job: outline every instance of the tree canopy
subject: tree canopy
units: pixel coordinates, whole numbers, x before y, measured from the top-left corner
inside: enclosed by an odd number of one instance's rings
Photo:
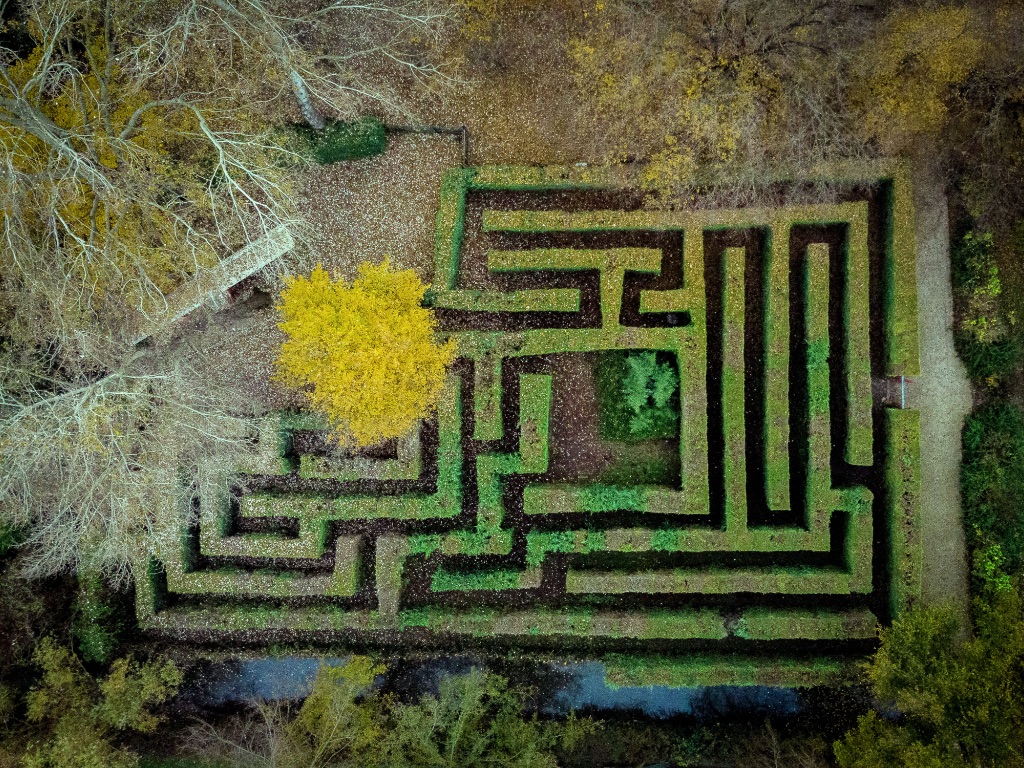
[[[283,321],[278,326],[288,335],[277,358],[279,380],[294,387],[308,387],[309,402],[332,420],[338,441],[365,446],[409,433],[419,420],[429,415],[442,393],[445,371],[455,356],[455,340],[439,344],[434,339],[435,321],[431,311],[420,306],[426,289],[412,270],[394,271],[387,261],[379,265],[364,263],[353,283],[331,278],[320,265],[307,277],[290,277],[278,307]]]
[[[882,718],[873,710],[860,719],[857,728],[835,745],[835,753],[842,768],[876,768],[883,765],[898,768],[953,768],[973,766],[998,766],[1005,768],[1024,765],[1024,618],[1020,594],[1004,579],[993,579],[984,596],[975,602],[976,634],[963,640],[960,621],[954,607],[922,607],[895,621],[891,627],[881,632],[881,646],[869,665],[868,677],[875,695],[902,713],[900,719]]]

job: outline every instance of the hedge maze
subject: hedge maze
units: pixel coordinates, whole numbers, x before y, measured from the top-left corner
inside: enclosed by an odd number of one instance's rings
[[[260,457],[230,476],[203,472],[192,486],[194,519],[178,545],[140,562],[137,576],[139,621],[150,630],[203,640],[266,642],[279,638],[406,647],[509,648],[602,657],[618,682],[798,682],[812,680],[869,647],[877,628],[913,602],[919,589],[917,413],[885,407],[871,395],[873,381],[917,374],[916,297],[909,189],[902,173],[836,171],[839,202],[760,209],[655,211],[597,170],[483,167],[450,171],[442,186],[431,303],[460,348],[438,413],[411,438],[350,457],[328,450],[322,424],[309,414],[276,413],[252,425]]]

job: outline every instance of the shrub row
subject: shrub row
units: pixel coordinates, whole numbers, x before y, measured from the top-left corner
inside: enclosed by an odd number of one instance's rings
[[[888,490],[886,516],[890,546],[889,559],[891,566],[889,604],[891,615],[897,616],[915,603],[921,592],[923,551],[920,542],[921,507],[920,414],[912,410],[885,409],[885,477]]]
[[[447,556],[464,555],[507,555],[511,551],[513,540],[513,531],[505,529],[487,531],[477,530],[460,530],[445,534],[415,534],[409,537],[410,547],[410,554],[429,557],[437,553]]]
[[[765,568],[733,568],[710,567],[697,569],[680,568],[636,571],[568,570],[565,590],[571,594],[731,594],[735,593],[800,595],[811,594],[848,594],[863,590],[862,585],[855,584],[851,574],[840,569],[803,566],[790,567],[773,566]],[[870,593],[870,582],[866,589]]]
[[[432,578],[431,590],[435,592],[470,591],[494,591],[528,589],[536,589],[541,585],[542,571],[537,568],[524,571],[510,569],[501,569],[478,571],[453,571],[438,567]]]
[[[528,568],[538,567],[544,560],[547,553],[582,554],[588,554],[592,552],[601,552],[606,550],[606,538],[604,532],[600,531],[580,530],[576,531],[557,531],[553,532],[537,531],[531,531],[527,533],[526,563]]]
[[[273,607],[249,603],[237,603],[202,607],[189,605],[168,607],[154,614],[140,607],[140,623],[143,629],[170,632],[192,631],[208,637],[210,633],[229,635],[246,632],[276,630],[293,632],[346,631],[367,632],[389,628],[382,620],[379,612],[331,605]]]
[[[842,489],[839,493],[839,502],[836,508],[848,513],[846,535],[843,546],[844,564],[850,575],[850,591],[856,593],[869,593],[872,587],[872,573],[874,530],[872,510],[874,496],[870,490],[862,486]]]
[[[778,640],[828,640],[873,639],[877,633],[878,621],[874,614],[866,608],[832,611],[820,609],[784,609],[757,607],[744,610],[733,631],[737,638],[765,641]]]
[[[744,278],[746,250],[741,248],[726,248],[722,257],[724,275],[722,293],[722,358],[721,391],[723,437],[724,449],[723,473],[724,481],[725,527],[727,531],[743,530],[747,527],[746,451],[745,411],[746,405],[745,383],[744,328],[746,299]]]
[[[501,398],[502,360],[507,348],[496,338],[494,344],[474,359],[474,438],[478,440],[500,440],[503,432],[503,426],[501,408]]]
[[[808,247],[807,260],[808,267],[804,279],[804,297],[806,310],[805,341],[807,348],[808,445],[806,491],[806,500],[809,527],[819,530],[827,527],[833,507],[830,460],[831,452],[830,386],[829,358],[830,354],[828,305],[830,284],[828,245],[811,243]]]
[[[963,431],[963,462],[961,470],[961,491],[964,519],[974,549],[978,549],[995,544],[1000,546],[1006,559],[1006,570],[1011,573],[1019,570],[1024,562],[1024,428],[1024,409],[1007,403],[995,402],[981,408],[967,419]]]
[[[954,336],[956,347],[971,379],[979,384],[996,383],[1001,378],[1013,372],[1021,362],[1022,350],[1020,341],[1000,300],[1002,289],[995,258],[991,234],[980,234],[969,231],[954,240],[951,256],[954,296],[958,319]]]
[[[886,375],[914,377],[920,373],[916,269],[915,218],[908,167],[902,164],[895,167],[889,176],[886,191],[886,217],[884,274],[883,278]]]
[[[405,564],[409,551],[409,543],[407,537],[395,535],[382,535],[376,540],[375,567],[375,578],[378,607],[377,609],[380,620],[385,626],[392,626],[398,622],[398,616]]]
[[[659,249],[639,247],[628,247],[601,249],[570,248],[538,248],[526,250],[488,250],[487,255],[488,270],[492,271],[513,273],[528,271],[569,271],[592,270],[612,271],[620,269],[653,273],[659,272],[663,254]]]
[[[770,241],[768,245],[767,286],[764,316],[765,340],[765,462],[767,506],[773,510],[787,510],[791,508],[790,491],[790,432],[789,427],[790,365],[790,226],[787,222],[781,222],[770,229]]]
[[[578,312],[580,308],[580,293],[578,289],[567,288],[563,289],[554,288],[514,291],[506,293],[495,291],[473,290],[451,290],[436,295],[432,306],[449,309],[482,312]]]
[[[550,420],[552,389],[552,379],[551,375],[528,374],[520,377],[519,452],[519,462],[518,473],[542,473],[547,471],[549,462]]]
[[[869,229],[867,204],[861,204],[860,213],[849,218],[846,248],[846,286],[843,308],[843,319],[846,349],[844,377],[846,381],[847,409],[847,438],[845,448],[845,459],[849,464],[870,467],[873,463],[872,385],[870,353],[870,302]]]
[[[565,636],[583,639],[598,638],[658,640],[720,640],[727,636],[722,616],[717,610],[663,609],[637,609],[625,611],[607,611],[584,607],[546,608],[507,611],[485,608],[463,611],[440,606],[429,606],[401,612],[402,627],[419,627],[433,632],[481,637],[506,636]]]
[[[543,191],[553,189],[597,189],[614,187],[618,183],[613,174],[613,169],[606,166],[578,166],[574,167],[558,166],[482,166],[476,168],[470,183],[472,189],[483,190]]]
[[[440,192],[440,202],[436,222],[434,249],[435,263],[433,289],[439,292],[454,289],[459,271],[465,219],[465,202],[467,189],[476,171],[470,168],[455,168],[446,172],[442,180]]]

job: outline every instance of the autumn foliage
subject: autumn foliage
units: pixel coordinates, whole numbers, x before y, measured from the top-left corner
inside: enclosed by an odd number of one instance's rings
[[[288,335],[277,358],[277,379],[290,386],[307,388],[310,404],[330,417],[339,443],[365,446],[408,433],[420,419],[428,416],[440,397],[446,368],[456,355],[454,339],[440,345],[434,340],[435,321],[431,311],[420,306],[426,288],[412,270],[396,271],[386,261],[381,265],[363,264],[351,285],[342,279],[333,279],[318,265],[308,277],[289,278],[278,308],[283,320],[278,325]]]

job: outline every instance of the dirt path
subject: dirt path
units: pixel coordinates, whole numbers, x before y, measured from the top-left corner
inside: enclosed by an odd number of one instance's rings
[[[917,274],[921,355],[920,395],[922,488],[923,598],[928,603],[952,601],[966,612],[968,605],[968,570],[959,496],[959,479],[961,459],[961,425],[972,404],[972,392],[963,367],[954,349],[952,330],[953,307],[951,294],[947,203],[942,182],[933,165],[918,162],[914,172],[914,193],[917,247]]]

